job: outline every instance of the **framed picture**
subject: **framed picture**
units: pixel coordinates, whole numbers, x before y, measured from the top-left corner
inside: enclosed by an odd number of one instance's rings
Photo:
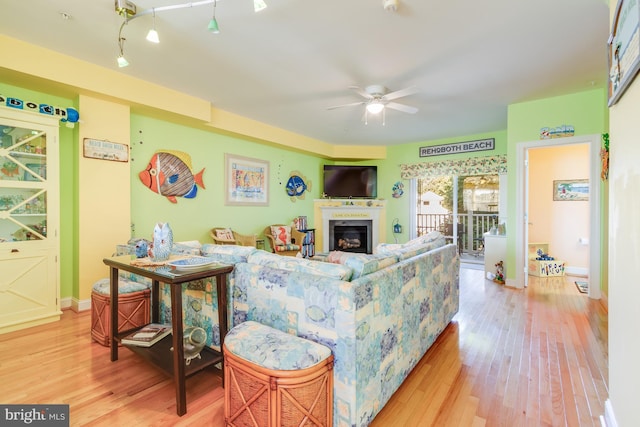
[[[268,206],[269,202],[269,162],[262,160],[238,156],[230,154],[225,154],[225,205],[262,206]]]
[[[129,156],[129,147],[125,144],[102,140],[84,138],[83,143],[83,157],[88,158],[121,162],[128,162]]]
[[[639,41],[640,31],[640,9],[637,0],[618,0],[614,16],[611,33],[608,42],[609,76],[608,106],[612,106],[617,102],[633,80],[640,69],[640,45]]]
[[[589,196],[589,179],[580,179],[578,180],[553,180],[553,201],[587,201]]]

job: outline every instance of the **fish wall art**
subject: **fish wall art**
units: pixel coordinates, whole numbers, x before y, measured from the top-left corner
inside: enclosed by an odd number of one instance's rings
[[[292,171],[288,180],[285,187],[286,193],[290,197],[292,202],[296,202],[296,198],[304,199],[305,197],[304,193],[311,189],[311,183],[300,172],[296,171]]]
[[[167,198],[171,203],[177,203],[176,197],[195,198],[197,194],[198,186],[204,189],[203,176],[204,168],[194,176],[190,155],[184,152],[168,150],[159,150],[153,155],[146,168],[139,173],[139,177],[143,184],[156,193]]]

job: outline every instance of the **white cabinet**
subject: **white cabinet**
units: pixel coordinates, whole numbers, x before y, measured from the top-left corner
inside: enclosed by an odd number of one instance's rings
[[[0,109],[0,272],[0,333],[16,330],[59,319],[60,314],[59,289],[59,164],[58,119],[41,114],[8,109]]]
[[[496,268],[495,264],[502,260],[506,265],[506,235],[494,235],[487,233],[483,234],[484,242],[484,251],[485,273],[489,272],[495,274],[496,272]]]

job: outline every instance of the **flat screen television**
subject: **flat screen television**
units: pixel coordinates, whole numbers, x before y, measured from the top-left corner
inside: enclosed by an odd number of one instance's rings
[[[324,192],[327,197],[340,198],[377,198],[377,166],[324,165]]]

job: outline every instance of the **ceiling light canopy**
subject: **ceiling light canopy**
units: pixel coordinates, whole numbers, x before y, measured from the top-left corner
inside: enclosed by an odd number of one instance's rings
[[[214,34],[220,33],[219,26],[215,15],[217,0],[204,0],[186,3],[155,7],[138,12],[137,6],[130,0],[115,0],[115,11],[125,19],[120,28],[118,40],[120,53],[117,59],[118,67],[125,67],[129,64],[124,55],[124,43],[125,39],[122,35],[122,30],[125,24],[139,17],[151,14],[153,15],[153,26],[146,36],[147,40],[154,43],[159,43],[159,35],[156,29],[155,20],[155,16],[156,12],[162,12],[177,9],[197,7],[213,3],[214,7],[213,15],[207,26],[208,31]],[[258,12],[265,9],[267,5],[264,0],[253,0],[254,12]]]

